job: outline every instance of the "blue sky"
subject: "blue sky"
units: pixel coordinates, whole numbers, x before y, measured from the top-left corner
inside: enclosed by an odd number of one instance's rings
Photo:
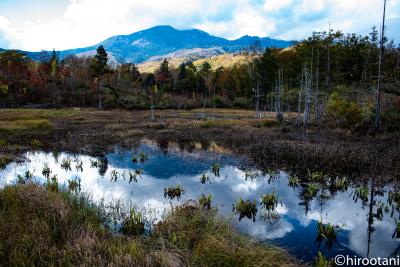
[[[246,35],[266,36],[283,39],[301,39],[310,35],[313,30],[319,31],[327,30],[330,21],[334,29],[363,34],[367,34],[373,25],[380,26],[383,0],[222,0],[71,0],[0,0],[0,47],[22,49],[36,51],[43,49],[66,49],[93,45],[111,36],[119,34],[127,34],[154,26],[167,24],[179,29],[198,28],[218,36],[233,39]],[[388,0],[387,27],[389,38],[394,39],[396,43],[400,43],[400,0]]]

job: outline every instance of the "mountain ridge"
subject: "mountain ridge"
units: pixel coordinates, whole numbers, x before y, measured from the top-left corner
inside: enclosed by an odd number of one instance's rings
[[[220,37],[214,36],[204,31],[196,29],[178,30],[168,25],[162,25],[125,35],[118,35],[110,37],[95,45],[81,48],[70,49],[57,52],[62,59],[69,55],[86,56],[90,56],[94,54],[98,46],[103,45],[109,54],[114,64],[131,62],[137,64],[153,60],[158,60],[163,57],[167,58],[172,55],[180,57],[195,57],[202,58],[223,53],[233,53],[238,52],[252,45],[257,41],[263,48],[272,47],[287,48],[296,42],[274,39],[267,37],[250,36],[246,35],[234,40],[230,40]],[[33,52],[16,50],[25,54],[34,60],[39,60],[41,52]]]

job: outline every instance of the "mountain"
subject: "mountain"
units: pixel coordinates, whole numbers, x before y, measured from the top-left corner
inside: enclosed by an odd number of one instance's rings
[[[263,47],[274,47],[285,48],[294,44],[294,41],[288,41],[248,36],[244,36],[236,40],[229,40],[211,35],[203,31],[195,29],[189,30],[178,30],[170,26],[157,26],[152,28],[134,33],[129,35],[120,35],[111,37],[96,45],[84,48],[72,49],[59,52],[60,57],[63,58],[69,55],[86,56],[91,56],[95,54],[98,46],[103,45],[109,54],[111,63],[116,64],[126,62],[140,63],[152,61],[157,61],[163,58],[203,58],[228,53],[234,53],[250,46],[257,42]],[[40,52],[34,52],[20,51],[36,61],[40,56]]]

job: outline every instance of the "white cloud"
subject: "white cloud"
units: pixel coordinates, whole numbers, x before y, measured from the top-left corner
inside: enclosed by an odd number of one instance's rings
[[[233,39],[246,34],[288,39],[301,39],[311,34],[313,30],[327,30],[330,21],[335,29],[341,29],[346,32],[368,33],[372,25],[379,26],[381,17],[382,1],[378,0],[277,0],[253,1],[237,0],[150,0],[146,1],[138,0],[70,0],[65,9],[64,13],[56,19],[48,19],[44,18],[39,21],[35,21],[27,16],[26,21],[13,21],[11,17],[0,16],[0,44],[7,42],[9,47],[18,48],[28,50],[53,49],[65,49],[93,45],[111,36],[118,34],[127,34],[150,27],[163,24],[169,24],[178,28],[199,28],[215,35]],[[400,0],[388,0],[388,33],[398,41],[400,34],[396,30],[400,25]]]

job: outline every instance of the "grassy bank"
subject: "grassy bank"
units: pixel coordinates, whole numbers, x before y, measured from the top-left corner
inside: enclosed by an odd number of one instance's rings
[[[103,206],[95,204],[82,194],[41,186],[31,183],[8,186],[0,190],[0,263],[6,266],[67,266],[71,265],[100,266],[258,266],[299,266],[285,251],[275,247],[257,245],[247,238],[236,233],[228,223],[217,217],[215,211],[202,208],[195,202],[189,202],[175,209],[167,215],[164,221],[156,225],[150,236],[113,235],[106,226],[109,221],[109,216]]]

